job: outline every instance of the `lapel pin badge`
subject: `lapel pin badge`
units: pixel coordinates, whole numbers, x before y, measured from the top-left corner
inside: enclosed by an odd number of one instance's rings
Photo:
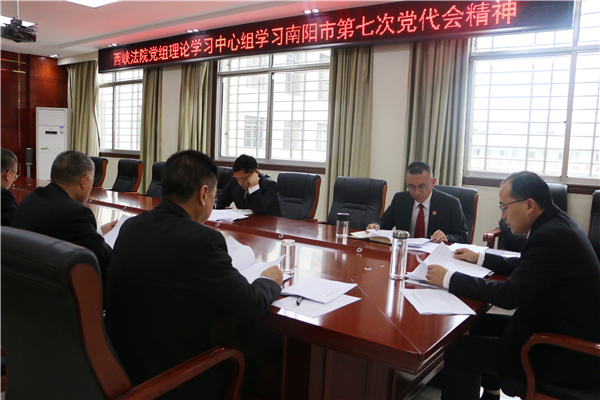
[[[437,215],[437,211],[433,211],[432,213],[433,215]]]

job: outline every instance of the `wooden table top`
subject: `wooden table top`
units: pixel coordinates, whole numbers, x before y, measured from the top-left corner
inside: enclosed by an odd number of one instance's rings
[[[393,281],[389,277],[389,246],[377,243],[366,243],[375,247],[358,252],[358,245],[349,243],[345,245],[332,237],[329,226],[297,221],[288,224],[280,218],[252,216],[243,223],[223,223],[213,226],[227,236],[232,236],[241,243],[250,246],[255,252],[257,261],[274,260],[280,253],[280,232],[295,226],[301,227],[297,233],[297,273],[286,285],[292,284],[314,277],[318,277],[357,284],[356,288],[346,294],[362,299],[318,318],[312,318],[272,306],[269,313],[258,321],[271,329],[294,338],[348,353],[416,375],[439,357],[448,345],[460,337],[474,322],[477,317],[461,315],[456,316],[420,315],[398,290],[402,287],[413,288],[423,287],[409,283]],[[89,204],[101,224],[117,219],[124,210],[95,204]],[[480,314],[487,312],[487,305],[475,300],[463,299],[469,306]],[[416,253],[410,252],[408,270],[413,270],[417,266]],[[129,215],[138,214],[142,210],[130,208],[124,212]],[[309,232],[314,232],[314,238],[309,237]],[[276,231],[269,233],[268,228]]]

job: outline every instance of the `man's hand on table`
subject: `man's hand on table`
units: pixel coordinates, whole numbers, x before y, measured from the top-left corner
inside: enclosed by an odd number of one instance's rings
[[[433,264],[428,266],[428,271],[426,275],[427,283],[438,286],[443,287],[444,278],[447,272],[447,269],[439,265]]]
[[[113,229],[116,224],[117,224],[118,220],[116,220],[105,224],[101,226],[102,234],[103,236],[106,235],[109,231]]]
[[[431,239],[433,243],[438,243],[447,242],[448,240],[445,234],[441,230],[437,230],[432,234]]]
[[[283,281],[283,275],[279,267],[277,266],[273,266],[263,271],[260,276],[264,276],[269,278],[273,280],[275,282],[280,285],[282,285]]]
[[[479,257],[479,253],[473,251],[465,248],[461,248],[454,251],[454,257],[455,259],[467,261],[473,263],[477,263]]]

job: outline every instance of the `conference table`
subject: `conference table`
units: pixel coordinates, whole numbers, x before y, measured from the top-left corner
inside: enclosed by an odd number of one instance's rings
[[[334,226],[274,217],[252,215],[246,219],[230,222],[205,222],[210,226],[252,248],[258,261],[269,261],[278,257],[281,239],[294,239],[296,243],[296,273],[286,286],[316,277],[357,284],[348,294],[361,300],[316,318],[312,318],[273,306],[265,316],[239,327],[235,345],[253,357],[260,366],[261,377],[249,397],[259,399],[408,399],[415,395],[441,367],[445,349],[467,331],[478,318],[488,310],[489,305],[472,299],[462,298],[478,315],[420,315],[401,293],[400,288],[425,288],[421,286],[389,279],[390,245],[347,238],[336,238]],[[129,193],[117,193],[102,189],[93,189],[88,204],[101,224],[117,219],[123,214],[132,216],[153,208],[160,200]],[[408,271],[417,266],[416,256],[427,257],[425,253],[410,251],[408,259]]]

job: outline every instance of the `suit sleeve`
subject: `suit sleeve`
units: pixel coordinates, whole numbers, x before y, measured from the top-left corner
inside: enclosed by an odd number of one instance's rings
[[[449,231],[444,233],[448,239],[449,242],[456,243],[469,243],[469,236],[468,231],[466,225],[466,220],[459,201],[457,198],[454,202],[453,200],[450,204],[452,208],[450,214]]]
[[[396,225],[395,218],[394,209],[396,206],[396,201],[397,199],[395,195],[390,205],[378,220],[373,222],[379,224],[381,229],[390,230]]]
[[[279,196],[277,183],[273,180],[261,179],[259,185],[260,185],[260,189],[249,195],[247,199],[248,204],[248,208],[252,210],[255,215],[263,215],[268,214],[270,209],[279,205]]]
[[[251,285],[232,265],[223,236],[219,232],[215,231],[209,234],[213,237],[207,238],[207,245],[201,257],[208,262],[198,272],[198,282],[205,282],[208,278],[209,284],[200,284],[201,295],[207,298],[228,316],[239,319],[253,319],[264,315],[268,310],[271,304],[277,297],[281,291],[281,287],[275,282],[269,279],[257,279]]]
[[[72,233],[72,242],[79,245],[86,247],[93,251],[97,258],[104,280],[106,277],[106,271],[110,262],[112,250],[105,241],[102,235],[97,232],[97,225],[94,215],[90,209],[84,207],[74,215],[69,228]]]
[[[231,194],[231,187],[232,183],[231,178],[227,185],[218,195],[215,200],[215,208],[218,209],[223,209],[226,207],[230,206],[233,201],[233,198]]]
[[[459,273],[454,273],[450,279],[449,291],[458,296],[463,296],[481,300],[506,309],[512,309],[520,306],[543,291],[555,285],[561,280],[564,273],[564,266],[569,261],[564,259],[558,239],[552,238],[550,234],[538,234],[536,238],[529,238],[534,241],[530,245],[526,253],[523,253],[516,267],[504,282],[489,281],[481,278],[475,278]],[[484,263],[487,268],[490,263]],[[509,260],[507,264],[515,262]]]
[[[484,260],[483,266],[499,274],[506,275],[510,275],[514,270],[517,266],[519,262],[519,257],[515,257],[507,258],[500,256],[486,253]]]
[[[1,209],[1,226],[10,226],[14,212],[17,207],[16,201],[13,195],[9,192],[5,194],[3,189]]]

